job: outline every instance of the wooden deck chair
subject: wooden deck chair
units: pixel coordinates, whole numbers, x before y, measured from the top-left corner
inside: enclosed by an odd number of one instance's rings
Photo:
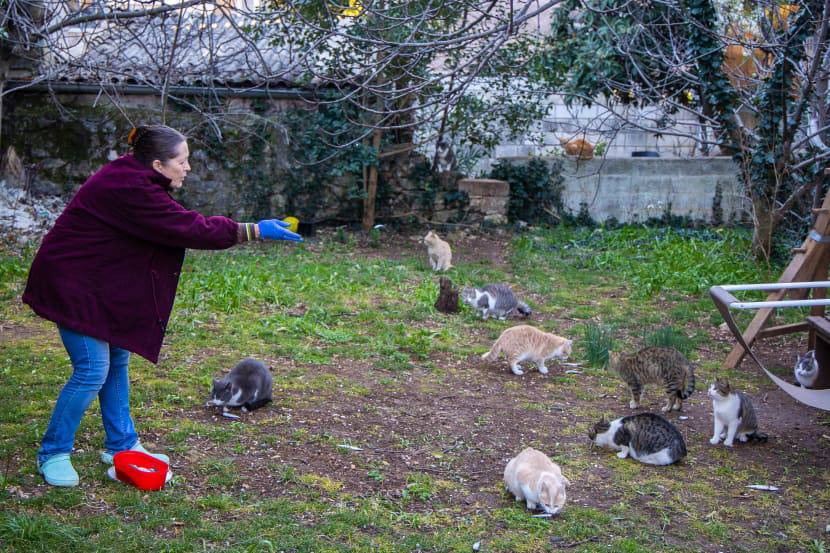
[[[816,356],[820,363],[818,385],[825,385],[826,389],[809,389],[789,383],[768,371],[746,343],[741,332],[733,318],[730,309],[753,309],[820,306],[830,305],[830,299],[782,300],[774,301],[740,302],[729,292],[744,290],[777,290],[815,288],[830,288],[830,281],[820,281],[816,282],[803,282],[714,286],[710,288],[710,294],[715,304],[735,338],[758,366],[774,383],[789,395],[798,401],[816,408],[830,411],[830,361],[830,335],[822,331],[821,325],[813,325],[813,332],[817,332],[815,342]],[[826,361],[822,366],[822,358]]]

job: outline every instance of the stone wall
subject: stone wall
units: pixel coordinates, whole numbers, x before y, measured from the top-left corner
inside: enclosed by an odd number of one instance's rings
[[[238,114],[236,119],[221,127],[224,139],[218,140],[203,117],[180,108],[168,112],[167,124],[184,131],[189,137],[192,169],[182,189],[174,193],[177,200],[187,207],[206,214],[227,216],[240,220],[293,215],[304,221],[338,223],[360,220],[362,209],[362,174],[345,172],[337,177],[318,180],[290,160],[289,145],[292,139],[279,123],[281,111],[308,106],[284,100],[257,100],[231,99],[226,111]],[[67,200],[88,177],[106,163],[127,151],[126,137],[131,127],[124,115],[137,122],[155,122],[160,120],[157,99],[143,96],[124,97],[118,108],[89,95],[60,96],[60,106],[42,94],[16,93],[6,100],[2,123],[3,153],[11,145],[26,167],[26,179],[0,173],[0,180],[39,196],[61,196]],[[384,158],[379,171],[377,218],[382,220],[425,221],[444,223],[479,223],[491,215],[503,222],[506,212],[493,214],[490,206],[495,200],[476,197],[468,214],[468,195],[458,188],[459,173],[431,174],[429,160],[416,152]],[[244,132],[251,125],[257,125],[256,132]]]

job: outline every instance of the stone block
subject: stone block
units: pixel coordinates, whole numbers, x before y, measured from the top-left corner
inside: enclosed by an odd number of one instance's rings
[[[471,199],[476,196],[509,196],[509,183],[505,181],[490,179],[462,179],[458,181],[458,190],[467,192]]]

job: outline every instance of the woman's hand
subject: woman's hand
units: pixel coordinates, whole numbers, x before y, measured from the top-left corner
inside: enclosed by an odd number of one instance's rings
[[[299,235],[287,229],[291,224],[277,219],[261,220],[257,225],[259,238],[274,240],[285,240],[302,242],[303,238]]]

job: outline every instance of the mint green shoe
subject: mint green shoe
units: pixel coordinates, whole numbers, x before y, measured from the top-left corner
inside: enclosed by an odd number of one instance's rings
[[[38,463],[38,472],[43,475],[46,482],[52,486],[65,487],[76,487],[79,483],[79,476],[70,461],[70,453],[55,454],[42,463]]]
[[[138,451],[151,456],[170,465],[169,456],[159,453],[152,453],[148,451],[138,442],[129,449],[132,451]],[[113,456],[118,452],[103,451],[100,455],[101,462],[109,465],[113,465]]]

